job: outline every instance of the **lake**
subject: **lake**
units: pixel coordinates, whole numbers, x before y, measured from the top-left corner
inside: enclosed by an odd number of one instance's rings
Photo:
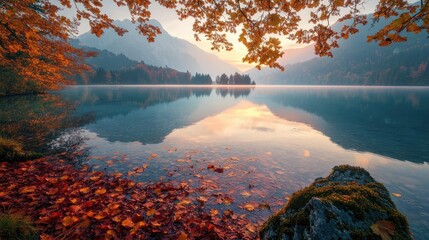
[[[398,209],[407,216],[415,239],[429,239],[429,127],[429,88],[407,87],[358,87],[290,86],[223,87],[125,86],[72,86],[50,96],[31,96],[0,99],[2,132],[24,139],[34,149],[46,148],[48,138],[50,148],[73,150],[84,164],[88,164],[95,170],[126,173],[135,168],[145,166],[143,174],[127,176],[137,181],[185,181],[192,185],[204,187],[204,196],[216,196],[221,193],[230,196],[232,202],[228,207],[247,216],[260,224],[282,206],[292,193],[312,183],[315,178],[327,176],[334,165],[347,164],[360,166],[368,170],[374,178],[384,184],[390,192],[396,194],[391,196]],[[253,202],[265,207],[250,211],[245,207]],[[212,206],[221,210],[225,209],[212,201]]]

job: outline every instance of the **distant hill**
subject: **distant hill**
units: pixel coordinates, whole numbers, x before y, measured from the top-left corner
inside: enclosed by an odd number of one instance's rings
[[[210,74],[212,78],[223,73],[232,74],[240,70],[223,61],[213,54],[209,54],[201,49],[185,40],[177,38],[172,36],[162,28],[161,24],[155,20],[151,20],[150,23],[157,26],[161,29],[162,34],[158,35],[154,43],[148,43],[145,37],[139,34],[135,29],[135,25],[129,20],[115,21],[115,24],[130,31],[120,38],[113,30],[108,30],[99,38],[88,32],[78,37],[81,45],[95,48],[103,50],[108,50],[116,54],[123,54],[132,60],[139,62],[143,60],[145,64],[161,67],[169,67],[183,72],[190,71],[192,74],[197,72]]]
[[[97,53],[94,57],[90,57],[85,60],[87,64],[89,64],[94,71],[84,72],[74,77],[76,84],[83,85],[94,85],[106,84],[110,85],[125,84],[125,85],[132,84],[194,84],[198,85],[203,84],[212,84],[213,82],[209,74],[196,73],[192,76],[190,72],[183,72],[167,67],[159,67],[148,65],[143,62],[138,62],[130,59],[122,54],[116,54],[106,50],[100,50],[96,48],[84,46],[81,45],[79,40],[71,38],[70,43],[74,46],[88,52],[93,52]]]
[[[118,70],[126,68],[132,68],[136,66],[139,62],[130,59],[123,54],[116,54],[111,52],[107,50],[102,50],[92,47],[85,46],[81,44],[81,42],[77,39],[70,39],[69,41],[72,46],[85,50],[87,52],[96,52],[96,55],[93,57],[86,58],[85,61],[88,64],[94,69],[102,68],[105,70]]]
[[[339,41],[340,48],[333,50],[333,58],[324,57],[319,59],[319,57],[300,63],[285,66],[286,70],[284,72],[271,70],[266,76],[259,77],[253,73],[250,74],[257,84],[302,84],[333,85],[429,85],[429,40],[426,33],[416,34],[407,34],[408,41],[401,43],[395,43],[386,47],[381,47],[374,43],[366,43],[367,36],[374,33],[388,22],[385,19],[374,26],[368,25],[359,27],[359,32],[348,39]],[[334,27],[339,28],[342,26],[338,23]],[[372,19],[370,14],[367,19]]]

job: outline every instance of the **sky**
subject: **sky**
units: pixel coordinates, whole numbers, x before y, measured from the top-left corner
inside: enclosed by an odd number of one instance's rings
[[[231,51],[215,51],[211,50],[211,44],[203,38],[205,37],[200,35],[201,41],[196,41],[192,29],[193,19],[188,19],[181,21],[179,20],[174,10],[167,9],[152,1],[150,8],[152,14],[151,18],[158,20],[166,31],[172,36],[184,39],[196,45],[205,51],[216,55],[221,59],[233,65],[242,71],[250,69],[254,67],[254,64],[243,63],[242,59],[245,55],[247,51],[244,45],[238,42],[238,36],[229,34],[229,41],[234,44],[234,49]],[[103,0],[103,11],[109,15],[112,19],[119,20],[130,19],[130,15],[126,7],[119,7],[111,0]],[[369,13],[373,11],[377,0],[367,0],[365,8],[362,12],[365,13]],[[290,48],[296,48],[303,47],[285,39],[281,39],[285,49]],[[80,35],[88,31],[89,31],[89,24],[82,21],[78,29]],[[67,16],[73,16],[73,10],[67,9],[63,12]]]

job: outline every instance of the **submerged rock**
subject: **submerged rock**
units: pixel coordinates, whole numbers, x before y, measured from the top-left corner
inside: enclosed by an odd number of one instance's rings
[[[263,226],[260,232],[261,239],[283,239],[287,240],[304,239],[316,239],[320,240],[327,239],[380,239],[384,240],[393,239],[411,239],[408,223],[405,216],[398,212],[385,187],[380,183],[375,181],[365,169],[344,165],[334,167],[330,175],[325,178],[318,178],[309,186],[293,194],[286,206],[268,220]]]

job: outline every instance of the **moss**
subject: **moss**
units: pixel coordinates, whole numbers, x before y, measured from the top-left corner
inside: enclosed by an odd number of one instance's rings
[[[41,157],[41,155],[37,153],[25,151],[20,143],[17,142],[12,140],[7,139],[0,137],[0,162],[3,161],[11,162],[18,161],[23,161],[36,158]]]
[[[5,240],[27,240],[40,239],[36,229],[32,224],[27,217],[15,214],[0,214],[0,239]]]
[[[369,227],[377,220],[385,219],[393,222],[397,227],[394,238],[401,239],[408,239],[409,233],[409,228],[406,218],[396,210],[395,206],[391,199],[387,190],[382,183],[375,182],[368,172],[362,168],[345,165],[334,167],[329,177],[318,179],[311,185],[294,193],[291,197],[287,205],[269,219],[262,227],[261,233],[267,231],[269,225],[287,235],[292,236],[296,225],[300,225],[306,228],[309,224],[309,217],[304,210],[306,206],[312,198],[317,198],[321,201],[328,204],[332,204],[338,208],[350,213],[355,220],[363,222],[368,226],[368,231],[356,230],[351,231],[353,227],[342,224],[340,227],[346,230],[350,229],[353,239],[379,239],[378,236],[374,235]],[[360,184],[353,182],[330,182],[330,179],[336,171],[344,172],[353,170],[353,174],[364,174],[368,176],[369,183],[364,184]],[[334,213],[326,214],[329,219],[335,220],[336,217]]]

